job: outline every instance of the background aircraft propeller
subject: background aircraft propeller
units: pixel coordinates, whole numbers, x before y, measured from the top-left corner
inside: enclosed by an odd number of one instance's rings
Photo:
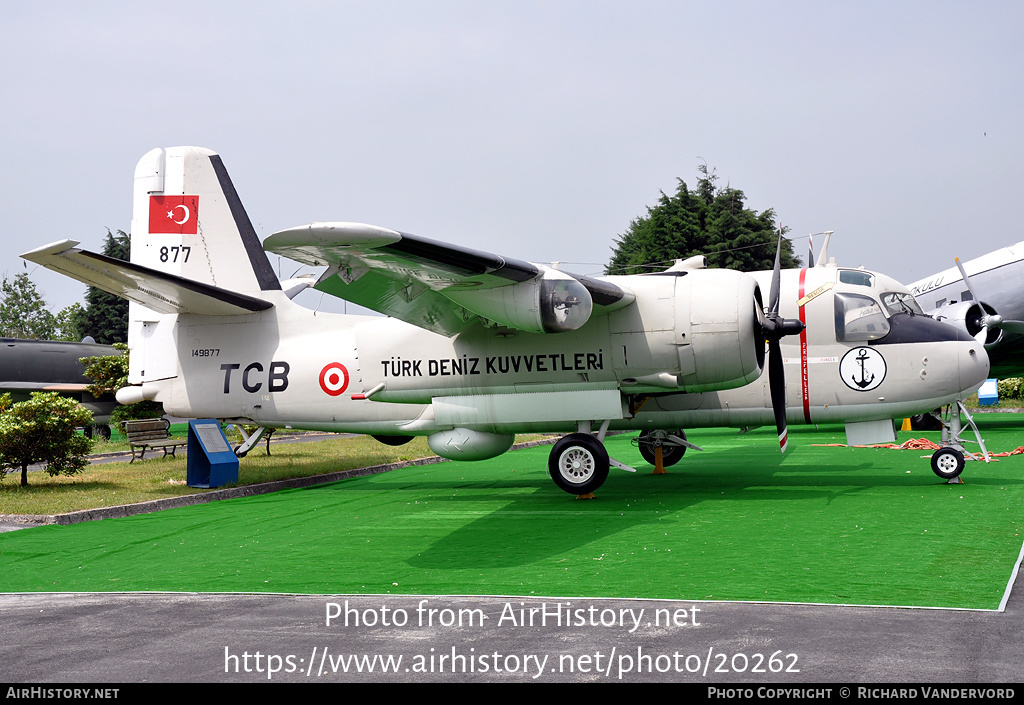
[[[782,318],[779,314],[779,307],[781,268],[780,263],[782,237],[780,233],[771,283],[768,310],[762,317],[762,333],[768,344],[768,362],[769,384],[772,403],[779,439],[781,452],[785,452],[788,444],[788,436],[786,420],[785,376],[779,339],[785,336],[798,334],[804,330],[804,324],[799,320]]]
[[[990,335],[990,331],[994,329],[1001,329],[1016,333],[1024,333],[1024,321],[1010,320],[1005,320],[989,305],[985,303],[975,290],[959,258],[955,258],[956,264],[970,293],[972,298],[978,305],[976,315],[972,315],[966,323],[969,331],[979,343],[983,345],[995,343],[998,339],[998,335]]]

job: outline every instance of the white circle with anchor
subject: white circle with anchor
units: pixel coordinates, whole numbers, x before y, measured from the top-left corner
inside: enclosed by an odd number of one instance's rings
[[[850,350],[845,354],[840,362],[839,369],[840,375],[845,385],[856,391],[869,391],[878,387],[885,378],[887,368],[884,358],[875,348],[861,347]]]

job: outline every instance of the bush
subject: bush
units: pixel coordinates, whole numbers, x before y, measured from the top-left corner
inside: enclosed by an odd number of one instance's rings
[[[73,475],[81,471],[88,463],[86,456],[92,448],[92,441],[77,433],[75,429],[92,424],[92,413],[73,400],[66,398],[55,392],[32,393],[29,400],[11,405],[0,413],[0,477],[17,468],[21,468],[21,486],[27,486],[27,467],[35,463],[45,463],[47,472],[52,476],[60,474]],[[4,402],[0,398],[0,409]]]
[[[1020,399],[1024,385],[1024,379],[1020,378],[1008,378],[998,380],[997,385],[1000,399]]]

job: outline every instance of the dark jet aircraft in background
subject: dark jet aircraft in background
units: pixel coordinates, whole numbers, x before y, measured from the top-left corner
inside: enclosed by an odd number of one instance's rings
[[[86,390],[91,382],[84,374],[84,367],[80,361],[82,357],[103,356],[118,354],[115,348],[90,342],[73,342],[0,338],[0,393],[11,392],[13,402],[26,401],[32,392],[58,392],[79,402],[93,414],[95,427],[100,435],[109,438],[110,431],[107,425],[110,414],[117,404],[112,395],[97,399]]]

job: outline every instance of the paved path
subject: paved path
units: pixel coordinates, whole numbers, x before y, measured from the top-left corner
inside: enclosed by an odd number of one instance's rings
[[[289,682],[392,681],[677,681],[701,684],[734,682],[835,684],[916,682],[969,684],[1021,681],[1024,622],[1020,584],[1002,613],[992,612],[760,604],[518,598],[361,596],[357,597],[133,594],[125,595],[0,595],[0,618],[6,635],[0,647],[1,680],[24,682],[259,682],[269,680]],[[568,602],[586,619],[616,625],[518,627],[519,608],[547,606],[550,615]],[[377,657],[373,672],[354,672],[335,672],[350,655]],[[678,626],[650,625],[658,609],[678,620]],[[396,673],[381,673],[386,657],[403,659]],[[339,616],[328,626],[326,618],[333,603]],[[360,626],[344,625],[346,599],[350,623],[360,619]],[[382,620],[408,622],[403,626],[379,626]],[[419,617],[434,619],[434,626],[419,626]],[[463,626],[437,624],[456,620],[461,611]],[[642,608],[641,626],[629,633]]]

